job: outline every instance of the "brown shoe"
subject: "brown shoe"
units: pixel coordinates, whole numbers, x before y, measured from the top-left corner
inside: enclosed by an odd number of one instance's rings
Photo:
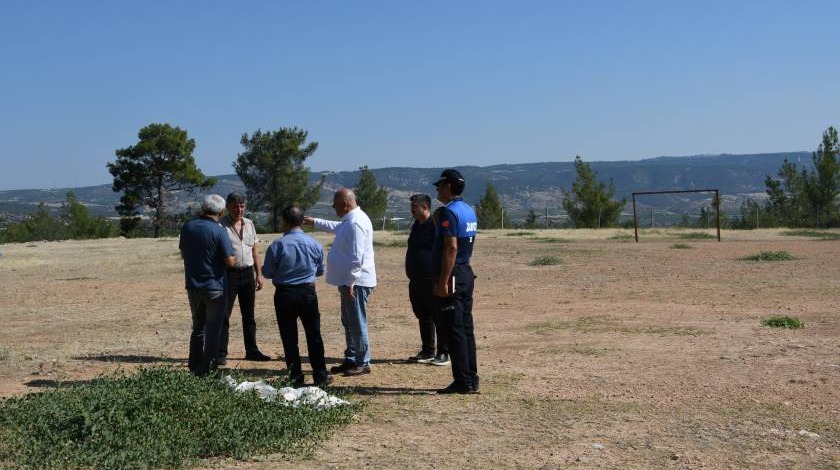
[[[362,366],[360,367],[353,367],[346,370],[342,373],[345,377],[349,377],[363,375],[372,373],[369,366]]]
[[[355,368],[355,363],[346,361],[337,366],[334,366],[330,368],[330,373],[337,374],[337,373],[341,373],[349,369],[354,368]]]

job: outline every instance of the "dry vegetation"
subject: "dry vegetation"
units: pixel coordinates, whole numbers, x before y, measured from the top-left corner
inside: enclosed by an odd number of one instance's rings
[[[840,251],[840,242],[781,235],[780,231],[723,232],[723,241],[686,239],[676,230],[645,230],[638,245],[628,230],[556,231],[519,236],[493,231],[479,233],[474,260],[477,279],[475,312],[482,393],[476,396],[438,396],[429,392],[448,383],[449,369],[408,364],[403,360],[416,351],[420,339],[406,297],[407,284],[402,269],[404,234],[379,234],[377,256],[380,284],[371,299],[371,338],[374,356],[373,374],[356,379],[336,378],[336,387],[355,387],[355,399],[370,402],[356,421],[333,435],[311,459],[288,462],[271,454],[251,461],[211,461],[209,468],[535,468],[840,468]],[[105,371],[152,363],[184,365],[190,322],[176,240],[113,240],[0,245],[0,266],[0,397],[35,392],[56,384],[87,380]],[[327,356],[337,361],[344,349],[335,290],[318,281]],[[264,351],[276,356],[281,352],[269,289],[258,294],[258,339]],[[795,315],[808,326],[801,330],[767,328],[760,323],[770,315]],[[254,363],[232,360],[229,365],[255,375],[275,375],[281,370],[280,362]],[[788,251],[797,259],[773,263],[744,262],[738,259],[762,251]],[[240,321],[234,320],[231,357],[242,357]],[[530,266],[531,260],[555,256],[560,264]],[[670,249],[675,242],[689,244],[692,249]],[[327,245],[330,237],[317,235]]]

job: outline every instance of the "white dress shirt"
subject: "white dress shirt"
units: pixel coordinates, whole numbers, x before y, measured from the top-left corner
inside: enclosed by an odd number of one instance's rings
[[[326,282],[331,285],[338,286],[345,286],[356,285],[364,287],[376,287],[376,277],[373,246],[373,228],[370,219],[358,206],[357,207],[341,218],[339,222],[315,218],[314,226],[319,229],[335,233],[335,239],[329,251],[327,262]]]

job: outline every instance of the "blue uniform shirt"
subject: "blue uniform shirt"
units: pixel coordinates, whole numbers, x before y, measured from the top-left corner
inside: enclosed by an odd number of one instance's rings
[[[443,242],[443,237],[457,237],[457,246],[456,265],[469,265],[473,249],[474,240],[477,232],[477,218],[474,210],[459,197],[457,197],[441,208],[435,228],[435,238],[432,253],[432,260],[434,272],[440,274]]]
[[[289,230],[281,237],[273,241],[267,250],[262,268],[263,276],[271,279],[274,285],[296,285],[314,283],[317,276],[324,275],[324,263],[323,248],[321,244],[298,228]]]
[[[185,285],[186,289],[224,290],[224,285],[226,270],[224,259],[234,255],[233,247],[227,234],[219,223],[207,217],[203,217],[187,221],[181,229],[179,245],[184,262],[185,272]]]

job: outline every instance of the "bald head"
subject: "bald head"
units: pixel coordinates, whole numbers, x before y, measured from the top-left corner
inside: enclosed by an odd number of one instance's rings
[[[334,195],[333,207],[338,217],[342,217],[357,207],[356,197],[354,193],[351,189],[342,187],[337,190]]]

